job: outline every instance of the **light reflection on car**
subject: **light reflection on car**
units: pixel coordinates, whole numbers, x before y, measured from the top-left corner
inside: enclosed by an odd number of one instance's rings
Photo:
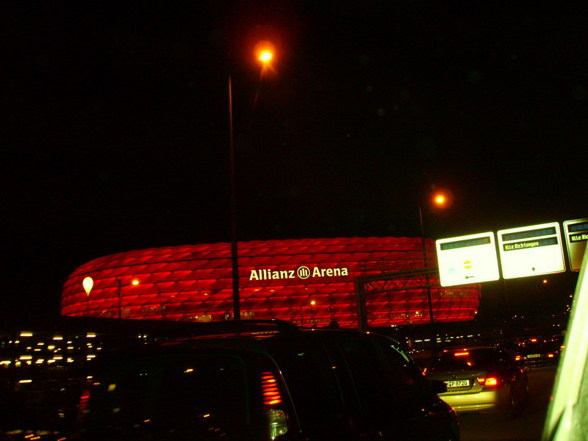
[[[520,414],[528,397],[528,383],[526,371],[517,364],[512,356],[504,350],[494,347],[471,347],[463,348],[445,349],[436,357],[432,361],[426,372],[427,378],[444,381],[447,386],[447,392],[438,395],[459,413],[472,412],[503,412],[515,416]]]

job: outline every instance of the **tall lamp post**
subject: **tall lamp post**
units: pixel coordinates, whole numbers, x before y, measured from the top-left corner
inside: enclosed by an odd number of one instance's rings
[[[427,298],[429,313],[429,318],[431,329],[433,349],[436,350],[436,331],[432,298],[430,282],[428,270],[429,264],[427,253],[426,244],[424,223],[422,206],[418,205],[421,237],[421,245],[423,260],[426,290],[427,290]],[[450,200],[448,194],[439,190],[438,192],[434,193],[431,201],[432,205],[438,208],[444,208],[448,206]]]
[[[233,307],[233,316],[234,320],[241,320],[240,305],[240,293],[239,274],[237,226],[236,187],[236,171],[235,156],[234,133],[233,103],[232,80],[230,74],[228,80],[228,99],[229,121],[229,136],[230,188],[230,207],[231,229],[231,252]],[[261,64],[260,82],[267,70],[271,68],[271,63],[273,59],[274,53],[273,45],[268,42],[261,42],[255,48],[257,59]],[[256,104],[259,92],[258,88],[254,100],[254,105]]]

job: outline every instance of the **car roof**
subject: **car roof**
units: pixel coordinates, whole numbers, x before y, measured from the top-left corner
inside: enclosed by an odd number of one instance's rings
[[[337,328],[303,328],[282,320],[240,320],[229,322],[212,322],[204,325],[200,324],[188,332],[165,334],[149,344],[135,344],[131,346],[119,347],[110,351],[111,355],[117,356],[131,353],[136,354],[165,353],[195,349],[217,349],[245,351],[263,353],[270,353],[277,348],[283,348],[297,341],[306,342],[310,340],[317,341],[324,339],[342,338],[346,335],[369,334],[374,333],[361,331],[355,329]]]

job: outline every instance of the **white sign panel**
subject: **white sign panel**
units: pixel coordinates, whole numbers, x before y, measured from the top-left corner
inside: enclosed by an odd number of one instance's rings
[[[503,278],[508,279],[547,274],[562,272],[566,269],[560,233],[560,228],[557,222],[542,224],[498,231],[497,235]]]
[[[563,225],[564,232],[563,233],[565,238],[570,264],[570,269],[573,271],[580,271],[581,266],[588,239],[588,218],[584,218],[584,219],[570,220],[564,222]]]
[[[436,246],[441,286],[453,286],[499,280],[499,268],[494,235],[493,231],[464,236],[436,240]]]

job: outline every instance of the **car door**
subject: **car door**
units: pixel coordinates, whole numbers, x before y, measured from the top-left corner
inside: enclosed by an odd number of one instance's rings
[[[386,383],[391,391],[395,402],[392,408],[396,414],[404,423],[402,429],[409,434],[407,439],[424,440],[459,440],[459,431],[456,417],[452,410],[440,399],[432,388],[431,383],[427,381],[411,358],[404,352],[394,340],[381,336],[373,335],[372,339],[385,361],[387,374]]]
[[[450,420],[449,408],[427,388],[427,383],[409,358],[404,358],[390,346],[393,341],[385,338],[381,339],[374,335],[350,333],[337,341],[330,349],[333,353],[333,358],[342,357],[342,361],[336,364],[345,366],[348,377],[341,376],[341,383],[348,405],[356,406],[353,411],[362,440],[381,440],[396,441],[425,440],[430,441],[451,439],[455,428]]]

